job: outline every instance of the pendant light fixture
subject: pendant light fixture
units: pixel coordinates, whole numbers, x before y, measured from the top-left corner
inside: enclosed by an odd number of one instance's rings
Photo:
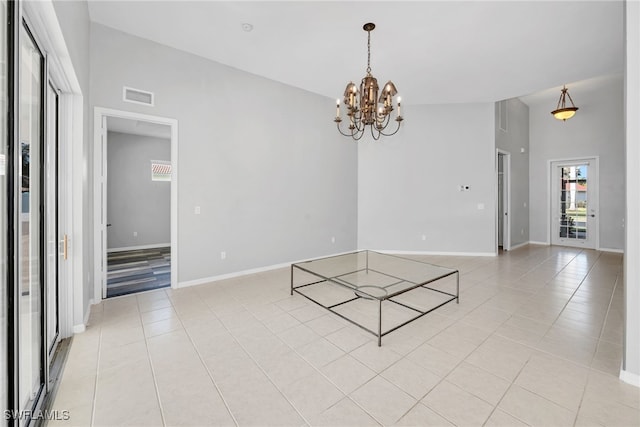
[[[397,96],[397,113],[395,119],[391,120],[391,114],[394,109],[394,96],[398,93],[393,81],[388,81],[384,86],[378,98],[379,87],[376,78],[371,74],[370,57],[370,39],[371,33],[375,28],[375,24],[367,23],[362,28],[367,32],[368,44],[367,42],[368,53],[366,75],[362,80],[359,88],[352,80],[346,87],[343,101],[347,108],[347,116],[349,120],[348,130],[344,132],[339,126],[342,121],[340,111],[340,99],[337,99],[335,122],[339,131],[342,135],[351,137],[355,140],[361,139],[365,133],[368,127],[374,140],[378,140],[382,136],[391,136],[397,132],[403,119],[401,115],[401,98]],[[395,131],[386,133],[384,132],[393,120],[397,123]]]
[[[573,117],[578,109],[575,105],[566,87],[564,85],[555,111],[550,112],[556,119],[565,121],[570,118]],[[568,107],[567,108],[566,101],[567,96],[572,106]]]

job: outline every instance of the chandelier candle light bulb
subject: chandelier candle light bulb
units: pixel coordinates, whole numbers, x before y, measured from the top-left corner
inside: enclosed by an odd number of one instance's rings
[[[347,108],[347,114],[349,122],[348,132],[344,132],[340,127],[342,120],[340,116],[340,99],[337,100],[337,114],[334,120],[340,133],[345,136],[349,136],[355,140],[359,140],[364,136],[368,125],[372,138],[377,141],[381,136],[390,136],[397,133],[403,120],[400,109],[400,100],[398,96],[398,111],[395,120],[397,124],[395,130],[388,133],[384,132],[391,123],[391,114],[394,109],[393,97],[398,93],[393,81],[389,81],[384,85],[379,97],[379,87],[376,79],[371,73],[370,60],[371,56],[370,45],[371,33],[375,28],[375,24],[367,23],[362,27],[367,33],[368,60],[365,77],[361,81],[359,90],[356,84],[350,81],[345,88],[343,101]]]

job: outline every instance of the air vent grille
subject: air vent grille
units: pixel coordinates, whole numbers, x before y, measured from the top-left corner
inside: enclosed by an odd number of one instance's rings
[[[144,91],[139,89],[135,89],[130,87],[123,87],[123,101],[139,104],[150,106],[154,106],[154,95],[152,92]]]

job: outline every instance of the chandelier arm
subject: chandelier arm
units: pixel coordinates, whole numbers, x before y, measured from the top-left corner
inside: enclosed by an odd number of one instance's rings
[[[391,136],[396,134],[399,130],[401,126],[401,122],[399,121],[396,122],[398,123],[396,129],[393,133],[387,134],[381,131],[380,132],[381,135],[386,136]]]
[[[340,123],[337,123],[337,128],[341,135],[342,134],[344,136],[352,136],[352,132],[351,134],[347,133],[344,133],[340,127]]]
[[[358,141],[363,138],[364,133],[364,129],[360,131],[354,132],[353,130],[351,135],[350,135],[354,141]]]
[[[379,140],[381,135],[381,133],[378,129],[374,129],[373,125],[372,127],[371,125],[370,129],[372,137],[375,141]],[[377,137],[376,135],[377,133]]]
[[[381,129],[385,129],[388,125],[390,122],[390,114],[384,115],[380,123],[381,127]]]
[[[358,119],[354,121],[355,128],[360,132],[364,132],[366,126],[362,120],[361,116],[360,118],[359,116]]]
[[[340,127],[338,123],[337,128],[341,135],[348,137],[350,137],[356,141],[360,140],[364,134],[364,130],[351,129],[351,133],[344,133]]]

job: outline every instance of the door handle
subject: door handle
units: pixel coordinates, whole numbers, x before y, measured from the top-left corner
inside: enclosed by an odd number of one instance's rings
[[[590,214],[590,217],[595,217],[595,214]]]
[[[63,247],[63,259],[66,260],[68,259],[68,236],[69,235],[65,234],[62,241]]]
[[[113,225],[109,223],[105,225],[107,226],[108,227],[109,227]]]

